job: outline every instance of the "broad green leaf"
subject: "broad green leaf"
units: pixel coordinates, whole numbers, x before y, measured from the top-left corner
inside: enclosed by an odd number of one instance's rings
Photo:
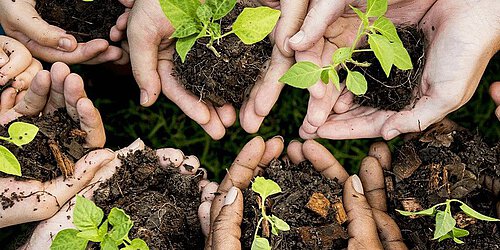
[[[257,235],[254,239],[251,246],[251,250],[271,250],[270,244],[266,238],[263,238]]]
[[[208,30],[213,33],[213,36],[216,37],[220,37],[221,35],[221,27],[219,23],[210,23],[208,26]]]
[[[191,49],[194,45],[196,41],[197,37],[197,35],[191,35],[191,36],[179,39],[176,42],[176,51],[181,58],[181,61],[184,63],[186,59],[187,54]]]
[[[351,49],[352,48],[344,47],[336,50],[332,56],[332,61],[334,65],[341,64],[339,63],[344,62],[351,57]]]
[[[445,211],[437,211],[435,219],[436,225],[436,226],[433,240],[438,239],[449,232],[455,227],[456,223],[455,219],[451,216],[451,213],[450,208],[448,203]]]
[[[234,7],[237,1],[238,0],[207,0],[205,4],[209,6],[211,9],[213,13],[213,18],[214,20],[218,20],[227,15]]]
[[[108,232],[108,230],[109,224],[107,218],[101,225],[98,229],[98,234],[101,238],[101,241]]]
[[[201,4],[199,0],[160,0],[160,4],[163,11],[169,20],[173,27],[177,29],[179,27],[184,23],[190,21],[194,21],[196,18],[196,10]]]
[[[97,229],[101,222],[104,216],[102,209],[98,207],[91,201],[85,198],[80,195],[76,195],[76,204],[74,208],[73,215],[73,223],[80,231],[84,231],[88,230]]]
[[[213,15],[211,8],[207,5],[206,4],[202,4],[197,8],[196,13],[197,17],[199,18],[201,22],[206,23],[210,21],[210,19]]]
[[[202,27],[198,23],[192,22],[187,22],[185,23],[184,23],[176,29],[170,38],[184,38],[192,35],[197,34],[201,31]]]
[[[353,6],[349,5],[351,9],[355,12],[362,21],[364,26],[367,27],[369,25],[369,21],[367,15],[364,13],[359,9]]]
[[[100,242],[103,240],[103,236],[99,235],[98,229],[92,229],[88,230],[82,231],[77,234],[77,237],[88,240],[94,242]]]
[[[337,71],[335,69],[331,68],[328,72],[329,77],[332,81],[332,82],[337,89],[338,90],[340,91],[340,81]]]
[[[248,45],[253,44],[262,40],[273,30],[281,14],[280,10],[276,10],[268,7],[258,7],[256,8],[245,8],[240,14],[237,18],[233,25],[232,29],[237,36],[241,39],[243,43]]]
[[[369,34],[368,42],[376,57],[380,63],[382,68],[387,76],[388,78],[394,61],[394,52],[391,44],[388,39],[381,35],[375,34]]]
[[[388,18],[384,17],[379,17],[373,24],[373,28],[379,32],[391,42],[396,43],[402,43],[401,39],[400,39],[396,29],[394,25]]]
[[[112,239],[116,241],[119,241],[124,239],[128,234],[133,225],[133,223],[128,215],[121,209],[114,207],[116,208],[112,208],[108,216],[108,220],[109,222],[113,227],[109,234]]]
[[[77,235],[79,231],[75,229],[65,229],[58,232],[58,233],[55,237],[50,247],[51,250],[66,250],[70,249],[75,250],[85,250],[87,246],[88,242],[88,240],[77,237]]]
[[[18,161],[14,154],[11,152],[5,147],[0,145],[0,172],[3,172],[7,174],[18,176],[22,176],[20,163]]]
[[[366,16],[369,17],[380,17],[384,15],[386,13],[388,5],[388,0],[369,0],[367,1]]]
[[[117,242],[112,239],[109,235],[105,235],[104,238],[104,239],[100,244],[100,249],[103,250],[118,250]]]
[[[320,77],[322,82],[326,84],[330,83],[329,82],[329,76],[328,69],[324,69],[321,71],[321,75]]]
[[[281,188],[280,187],[277,183],[271,180],[269,180],[259,176],[260,177],[256,177],[252,185],[252,190],[260,195],[262,199],[263,203],[267,197],[281,192]]]
[[[120,249],[123,250],[149,250],[149,248],[146,243],[146,242],[141,239],[137,238],[131,241],[131,244],[123,248]]]
[[[360,72],[354,71],[348,71],[348,74],[346,80],[346,86],[353,94],[358,95],[362,95],[366,93],[367,89],[367,82],[365,78]]]
[[[469,235],[469,231],[464,229],[458,228],[456,228],[456,227],[452,229],[452,233],[454,237],[458,238],[467,236]]]
[[[408,70],[413,68],[412,62],[410,56],[407,51],[403,46],[402,44],[396,43],[391,43],[392,49],[393,47],[394,57],[394,65],[398,68],[402,70]]]
[[[273,214],[270,218],[273,222],[273,226],[277,228],[280,231],[289,231],[290,229],[290,227],[286,222],[279,218],[274,215]]]
[[[317,83],[321,76],[322,68],[311,62],[303,61],[304,62],[299,62],[293,65],[279,80],[280,82],[285,83],[294,87],[304,89],[309,87]]]
[[[32,124],[21,122],[14,122],[9,126],[8,131],[10,138],[10,142],[20,147],[21,146],[29,143],[34,139],[37,134],[39,130],[40,129],[36,126]]]
[[[480,220],[489,221],[500,221],[499,219],[493,218],[482,214],[476,211],[466,204],[462,202],[461,201],[462,205],[460,207],[461,210],[469,216]]]

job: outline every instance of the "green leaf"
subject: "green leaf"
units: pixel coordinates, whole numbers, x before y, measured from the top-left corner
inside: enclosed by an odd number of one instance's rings
[[[437,204],[430,208],[424,210],[412,212],[400,210],[397,209],[395,210],[404,216],[419,215],[425,215],[430,216],[434,214],[437,206],[444,205],[442,204]]]
[[[101,225],[98,229],[98,234],[100,238],[101,236],[101,241],[103,240],[104,236],[105,235],[107,234],[109,225],[107,218]]]
[[[388,18],[384,17],[379,17],[373,24],[373,28],[379,32],[391,42],[396,43],[401,43],[402,45],[402,42],[398,35],[397,31],[394,25]]]
[[[332,61],[334,65],[340,64],[340,63],[344,62],[351,57],[351,48],[344,47],[336,50],[332,56]]]
[[[452,238],[453,238],[452,232],[450,232],[442,236],[438,239],[438,242],[440,242],[447,239]]]
[[[311,62],[303,61],[304,62],[299,62],[293,65],[278,81],[285,83],[294,87],[304,89],[309,87],[317,83],[321,76],[322,68]]]
[[[149,248],[146,243],[146,242],[141,239],[137,238],[132,240],[130,245],[126,246],[123,248],[120,249],[122,250],[149,250]]]
[[[280,10],[276,10],[268,7],[259,7],[255,8],[245,8],[240,14],[237,18],[233,25],[232,29],[235,34],[243,41],[243,43],[248,45],[253,44],[262,40],[272,31],[276,24],[281,14]]]
[[[269,243],[267,239],[261,237],[257,235],[256,236],[253,241],[251,246],[251,250],[271,250],[270,244]]]
[[[70,249],[75,250],[85,250],[87,246],[88,242],[88,240],[77,237],[77,235],[79,231],[75,229],[65,229],[58,232],[58,233],[55,237],[50,247],[51,250],[66,250]]]
[[[325,84],[328,84],[329,82],[329,76],[328,69],[323,69],[321,72],[320,79],[321,77],[321,81]]]
[[[279,185],[275,182],[271,180],[266,179],[263,177],[257,176],[259,177],[256,177],[252,185],[252,190],[260,195],[262,199],[263,203],[267,197],[281,192],[281,189]]]
[[[455,227],[456,223],[455,219],[452,217],[449,204],[447,204],[445,211],[437,211],[435,219],[436,223],[436,227],[433,240],[438,239],[449,232]]]
[[[199,0],[160,0],[160,4],[164,13],[167,17],[174,28],[176,29],[184,23],[195,20],[197,16],[196,15],[196,10],[201,4]]]
[[[348,74],[346,80],[346,86],[353,94],[357,95],[361,95],[366,93],[367,89],[367,82],[365,78],[360,72],[354,71],[348,71]]]
[[[191,36],[179,39],[176,42],[176,50],[178,54],[181,58],[181,61],[184,63],[186,59],[187,54],[191,49],[194,45],[196,41],[197,37],[196,35],[191,35]]]
[[[408,70],[413,68],[412,62],[410,56],[407,51],[403,46],[402,44],[396,43],[391,43],[392,49],[393,47],[394,57],[394,65],[398,68],[402,70]]]
[[[88,230],[97,229],[101,222],[104,216],[102,209],[98,207],[91,201],[85,198],[80,195],[76,195],[76,204],[74,208],[73,215],[73,223],[80,231],[84,231]]]
[[[218,20],[227,15],[234,7],[237,1],[238,0],[207,0],[205,4],[209,6],[211,9],[213,13],[213,18],[214,20]]]
[[[20,163],[18,161],[14,154],[11,152],[5,147],[0,145],[0,172],[3,172],[7,174],[18,176],[22,176]]]
[[[130,230],[133,226],[133,223],[128,215],[121,209],[115,207],[113,208],[112,208],[108,216],[109,223],[113,226],[113,227],[109,234],[112,239],[116,241],[120,241],[124,239],[128,234]]]
[[[273,222],[273,227],[275,227],[280,231],[289,231],[290,229],[290,227],[286,222],[279,218],[274,215],[273,214],[270,218]]]
[[[367,1],[366,16],[369,17],[380,17],[384,15],[386,13],[388,4],[388,0],[369,0]]]
[[[388,39],[383,36],[376,34],[370,34],[368,40],[370,47],[374,52],[376,57],[380,63],[388,78],[394,61],[394,52],[392,47]]]
[[[454,237],[458,238],[467,236],[469,235],[469,231],[464,229],[458,228],[456,228],[456,227],[452,229],[452,233]]]
[[[367,15],[364,13],[359,9],[353,6],[349,5],[351,9],[355,12],[362,21],[364,26],[366,27],[369,26],[369,21]]]
[[[196,13],[197,17],[199,18],[201,22],[206,23],[208,23],[213,15],[211,8],[207,5],[206,4],[202,4],[197,8]]]
[[[103,240],[103,236],[99,235],[98,229],[92,229],[88,230],[82,231],[77,234],[77,237],[79,237],[83,239],[89,240],[93,242],[100,242]]]
[[[8,131],[10,138],[10,142],[20,147],[21,146],[29,143],[34,139],[37,134],[39,130],[40,129],[36,126],[32,124],[21,122],[14,122],[9,126]]]
[[[100,244],[100,249],[103,250],[118,250],[117,242],[112,239],[109,235],[105,235],[104,238],[104,239]]]
[[[221,36],[221,27],[219,23],[210,23],[208,26],[208,30],[214,35],[212,36],[219,37]]]
[[[338,90],[340,91],[340,81],[337,71],[335,69],[331,68],[328,72],[329,77],[332,81],[332,82],[337,89]]]
[[[197,23],[193,22],[187,22],[185,23],[184,23],[176,29],[170,38],[184,38],[192,35],[197,34],[200,32],[202,27]]]
[[[460,207],[461,210],[469,216],[480,220],[487,221],[500,221],[499,219],[493,218],[482,214],[476,211],[466,204],[462,202],[461,201],[462,205]]]
[[[455,243],[459,244],[463,244],[465,243],[461,240],[455,237],[453,239]]]

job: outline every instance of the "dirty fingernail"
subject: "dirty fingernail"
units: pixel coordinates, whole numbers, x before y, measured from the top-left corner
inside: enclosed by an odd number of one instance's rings
[[[224,206],[233,204],[237,196],[238,192],[236,187],[232,187],[227,194],[225,199],[224,202]]]
[[[143,105],[147,103],[148,103],[149,99],[149,97],[147,91],[141,89],[140,97],[140,101],[141,105]]]
[[[391,139],[399,135],[400,134],[398,130],[389,130],[391,131],[387,132],[386,137],[386,139]]]
[[[361,194],[364,194],[364,192],[361,180],[359,178],[357,175],[353,175],[352,178],[352,185],[355,191]]]
[[[67,38],[61,38],[58,42],[58,43],[59,48],[66,50],[70,50],[72,47],[71,40]]]
[[[296,44],[302,41],[305,36],[305,32],[301,30],[289,39],[289,42],[292,43]]]
[[[282,136],[278,135],[276,136],[274,136],[273,139],[275,138],[279,138],[284,144],[284,138]]]

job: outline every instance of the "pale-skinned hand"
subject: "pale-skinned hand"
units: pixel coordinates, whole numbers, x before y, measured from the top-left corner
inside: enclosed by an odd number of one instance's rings
[[[490,95],[496,106],[497,106],[495,112],[496,115],[500,122],[500,82],[495,82],[491,84],[489,90]]]

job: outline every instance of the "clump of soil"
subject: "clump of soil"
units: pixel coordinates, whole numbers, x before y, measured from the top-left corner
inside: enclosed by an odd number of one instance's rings
[[[236,35],[230,35],[213,44],[222,57],[218,57],[204,45],[208,42],[208,39],[199,39],[188,54],[184,64],[176,53],[174,57],[175,69],[175,74],[186,89],[191,91],[202,99],[210,101],[217,106],[221,106],[227,103],[233,104],[236,107],[240,107],[245,98],[249,93],[251,88],[258,78],[261,70],[265,70],[265,63],[271,57],[272,47],[269,40],[267,39],[252,45],[246,45],[242,43]],[[243,9],[243,5],[237,4],[230,14],[221,19],[221,28],[223,34],[231,30],[231,26]]]
[[[413,69],[404,71],[393,66],[388,79],[373,52],[366,52],[356,53],[353,59],[359,62],[368,62],[372,65],[368,67],[359,67],[352,65],[348,65],[354,70],[361,72],[367,80],[368,84],[368,90],[364,95],[355,97],[355,102],[364,106],[368,106],[378,108],[384,110],[390,110],[399,111],[411,104],[414,100],[414,88],[420,84],[423,68],[425,61],[425,42],[424,35],[421,30],[414,27],[397,28],[400,37],[412,60]]]
[[[67,33],[72,35],[76,38],[78,42],[86,42],[93,39],[101,38],[109,41],[109,34],[112,26],[114,26],[118,17],[125,12],[125,7],[116,0],[96,0],[88,2],[80,0],[37,0],[35,8],[42,18],[50,24],[64,29]]]
[[[335,180],[327,179],[314,169],[309,162],[304,162],[298,165],[294,165],[287,161],[274,160],[265,170],[263,176],[276,182],[282,188],[282,193],[269,197],[266,205],[268,215],[274,215],[287,222],[291,226],[291,231],[281,232],[276,236],[271,234],[270,241],[272,249],[342,249],[347,247],[347,230],[341,225],[347,218],[342,203],[342,188]],[[243,191],[244,197],[244,210],[242,228],[242,246],[248,250],[251,246],[256,226],[260,216],[260,211],[257,201],[258,195],[250,189]],[[258,235],[262,236],[262,229],[262,225]]]
[[[102,208],[107,215],[114,206],[123,209],[131,218],[134,222],[134,226],[130,232],[130,238],[140,238],[146,241],[150,249],[202,249],[204,245],[204,237],[201,231],[201,227],[197,212],[201,203],[198,183],[203,177],[202,171],[193,176],[181,175],[178,168],[169,167],[165,168],[160,166],[158,158],[153,150],[148,148],[142,151],[136,151],[125,158],[121,157],[122,165],[113,176],[100,186],[94,193],[94,198],[96,205]]]
[[[498,198],[490,190],[495,179],[500,181],[500,143],[493,147],[488,146],[479,136],[459,127],[453,123],[446,121],[436,125],[422,133],[415,135],[397,151],[393,170],[397,182],[393,185],[386,182],[389,200],[389,211],[395,219],[401,230],[406,244],[411,249],[500,249],[500,234],[498,223],[488,222],[472,219],[459,211],[458,206],[452,207],[452,215],[459,214],[456,218],[458,227],[462,227],[470,232],[469,236],[461,238],[466,244],[459,245],[450,239],[439,242],[432,239],[435,226],[435,219],[427,216],[419,217],[414,219],[400,215],[393,209],[400,209],[409,211],[426,209],[447,199],[458,199],[466,203],[477,211],[491,217],[496,217],[495,205]]]

